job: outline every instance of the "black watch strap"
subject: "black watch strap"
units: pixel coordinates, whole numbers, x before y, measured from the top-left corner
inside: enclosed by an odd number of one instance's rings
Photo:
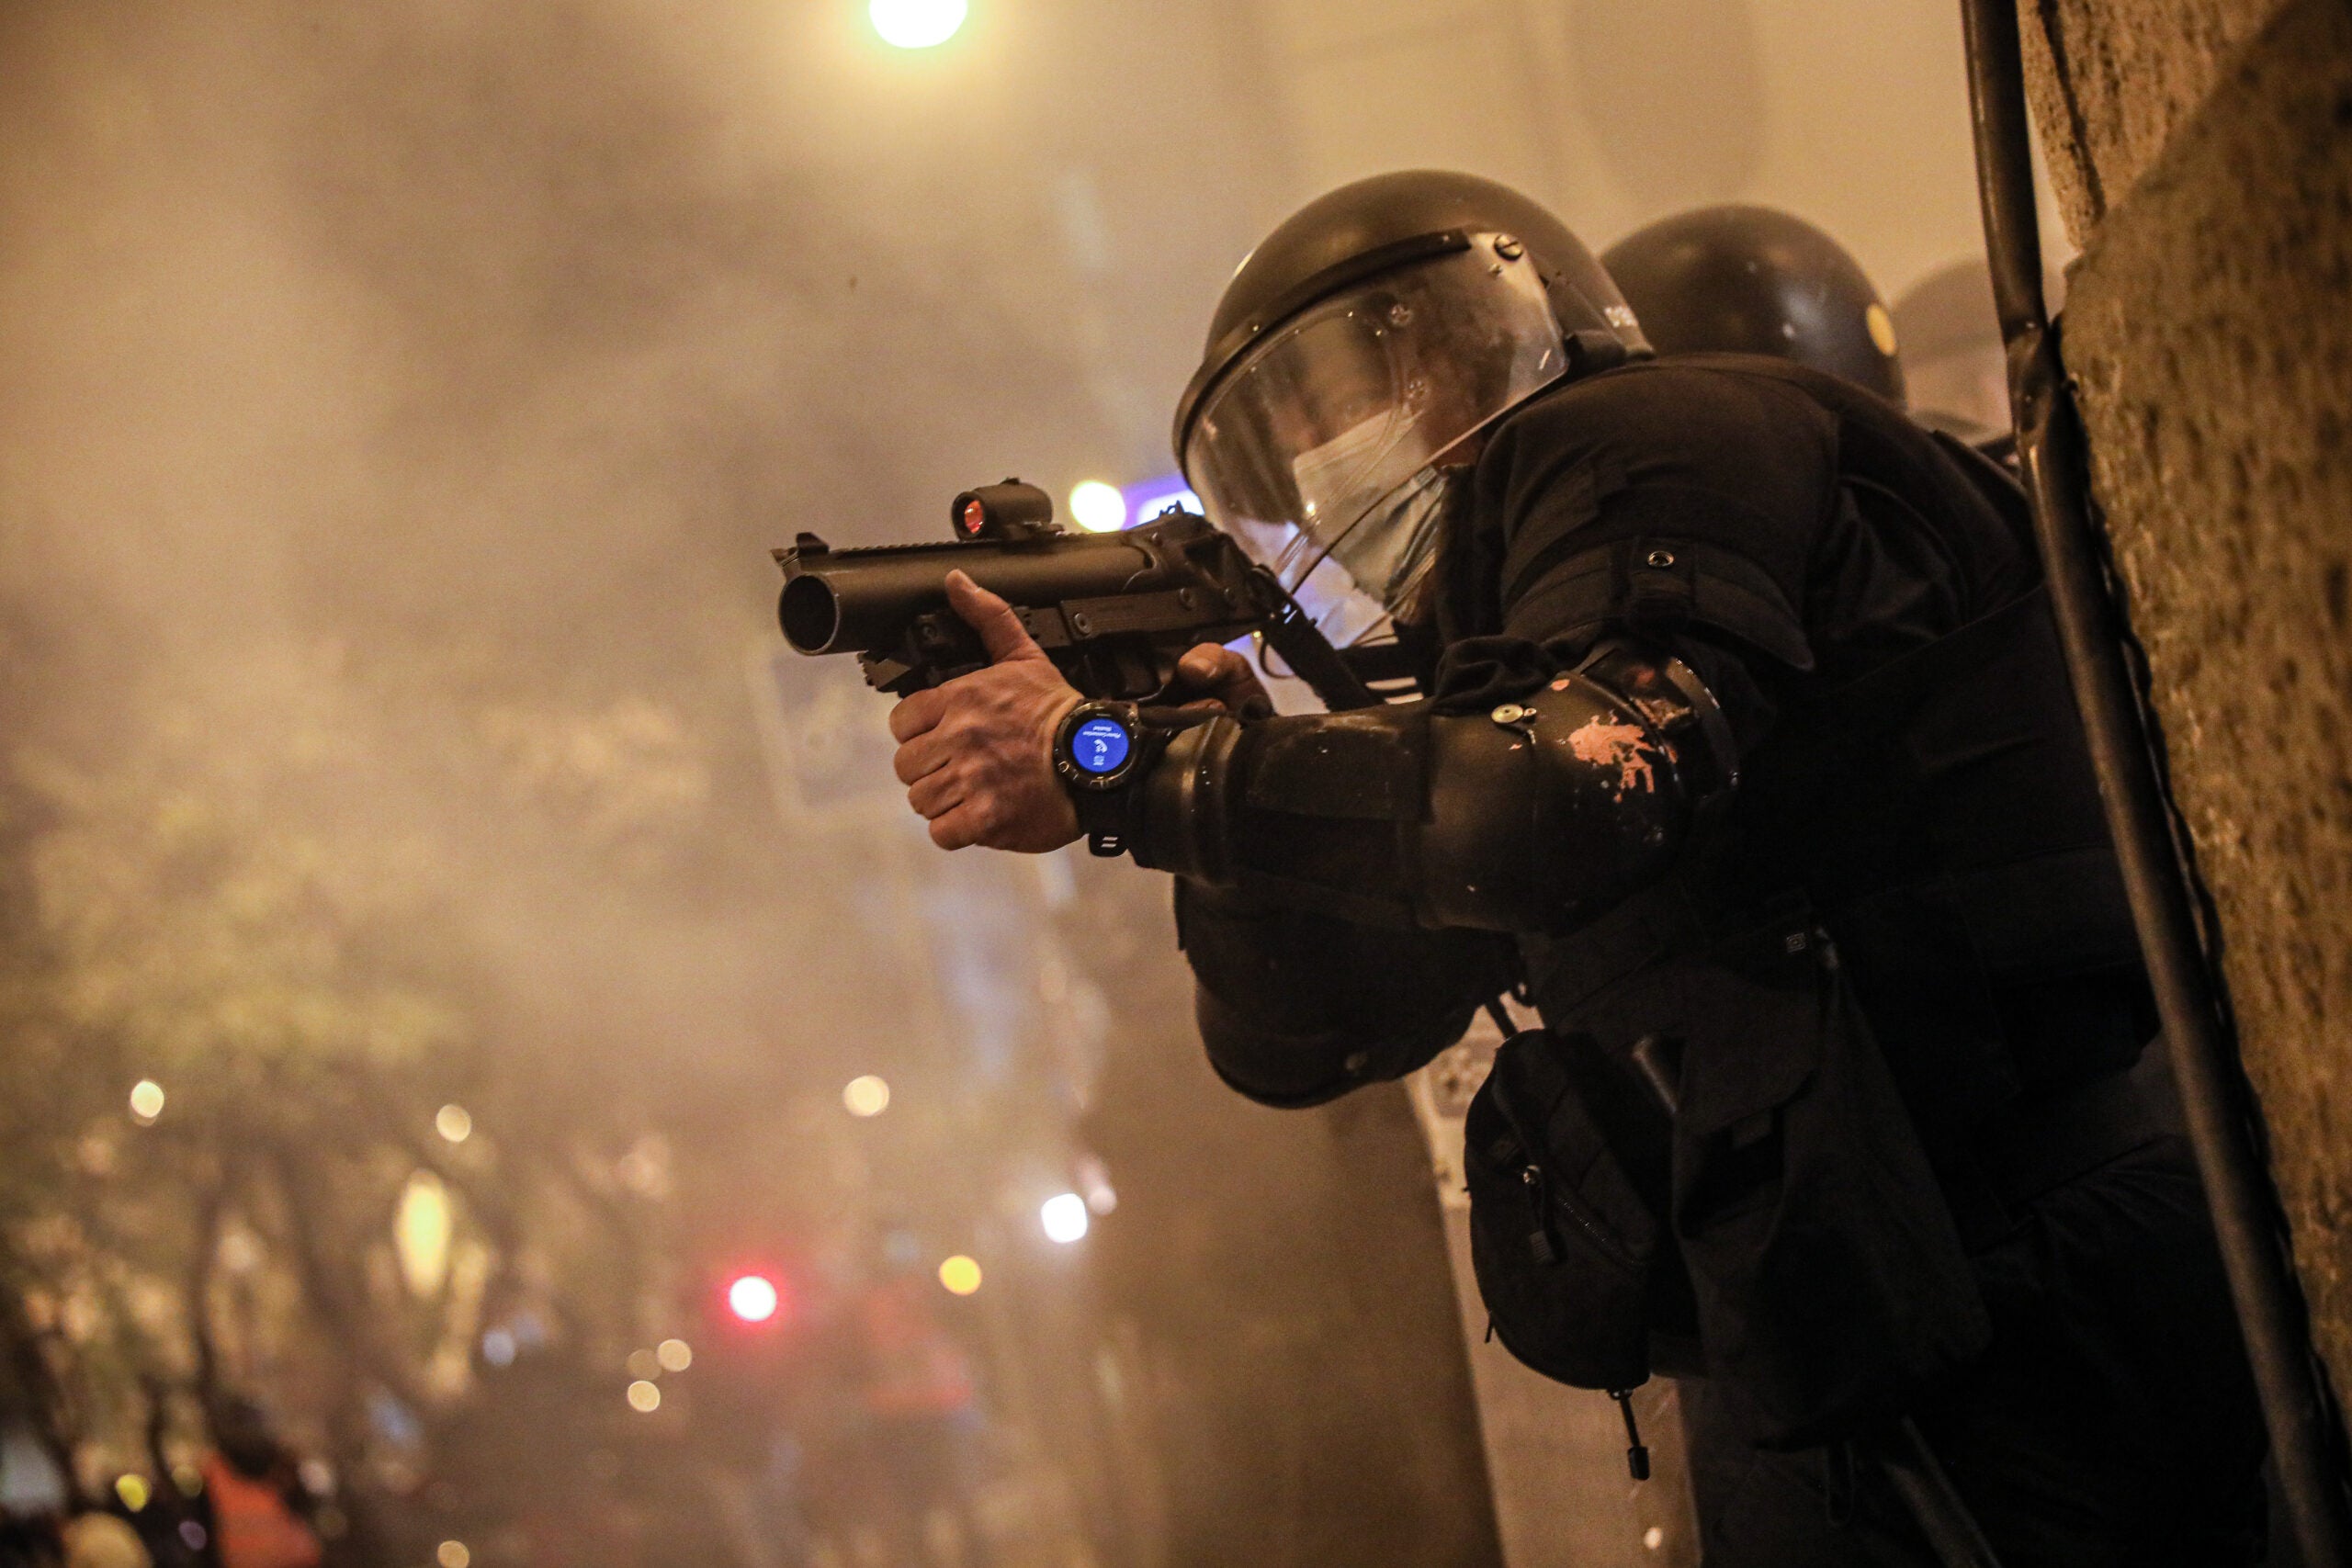
[[[1138,792],[1129,787],[1107,792],[1070,791],[1080,826],[1085,834],[1090,854],[1099,857],[1115,857],[1127,852],[1132,835],[1131,820]]]

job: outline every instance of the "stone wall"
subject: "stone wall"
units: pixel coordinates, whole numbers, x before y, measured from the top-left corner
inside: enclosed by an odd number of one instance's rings
[[[2205,105],[2232,59],[2280,8],[2279,0],[2019,0],[2030,87],[2045,146],[2051,151],[2051,175],[2076,244],[2085,243],[2109,210],[2162,155],[2177,130]]]
[[[2245,1059],[2273,1135],[2272,1168],[2290,1215],[2319,1342],[2341,1390],[2352,1390],[2352,7],[2335,0],[2021,0],[2030,92],[2054,182],[2082,254],[2062,329],[2091,439],[2094,496],[2110,528],[2151,663],[2177,790],[2222,914],[2227,974],[2242,1027]]]

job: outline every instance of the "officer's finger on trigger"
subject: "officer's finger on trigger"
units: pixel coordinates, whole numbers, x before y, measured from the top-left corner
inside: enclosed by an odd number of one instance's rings
[[[1179,661],[1178,670],[1188,684],[1197,688],[1217,684],[1229,676],[1234,667],[1241,662],[1237,655],[1218,645],[1204,643],[1187,650]]]

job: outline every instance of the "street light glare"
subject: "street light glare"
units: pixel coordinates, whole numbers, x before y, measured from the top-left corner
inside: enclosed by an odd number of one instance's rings
[[[923,49],[943,43],[957,32],[968,15],[967,0],[871,0],[869,17],[877,33],[887,42],[902,49]]]
[[[890,1089],[886,1080],[876,1075],[865,1075],[853,1079],[843,1088],[842,1098],[845,1108],[855,1117],[869,1118],[879,1114],[888,1107],[890,1098]]]
[[[1125,498],[1116,487],[1099,480],[1086,480],[1074,487],[1069,497],[1070,513],[1081,528],[1093,533],[1117,532],[1126,525],[1127,513]]]
[[[1046,1200],[1041,1207],[1039,1218],[1047,1239],[1058,1244],[1075,1243],[1086,1235],[1090,1226],[1089,1209],[1083,1198],[1073,1192],[1063,1192]]]
[[[727,1295],[729,1310],[741,1321],[751,1324],[765,1323],[775,1315],[780,1303],[779,1292],[774,1281],[756,1274],[746,1274],[736,1279],[729,1286]]]

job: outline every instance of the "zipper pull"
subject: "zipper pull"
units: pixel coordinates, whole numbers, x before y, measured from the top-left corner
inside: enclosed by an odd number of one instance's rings
[[[1618,1404],[1627,1432],[1629,1443],[1627,1458],[1631,1477],[1638,1483],[1650,1479],[1651,1470],[1649,1450],[1641,1441],[1635,1416],[1630,1403],[1631,1390],[1608,1390],[1609,1396]]]
[[[1521,1179],[1528,1190],[1534,1225],[1529,1235],[1529,1247],[1534,1261],[1541,1266],[1549,1266],[1560,1260],[1559,1249],[1552,1235],[1549,1213],[1548,1196],[1541,1166],[1531,1163],[1522,1168]]]

